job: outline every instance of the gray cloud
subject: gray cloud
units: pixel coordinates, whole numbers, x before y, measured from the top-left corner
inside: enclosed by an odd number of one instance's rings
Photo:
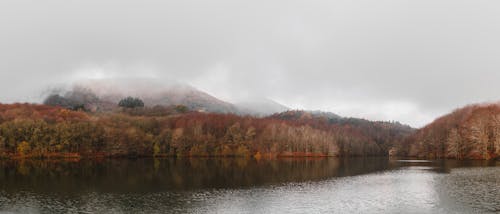
[[[496,1],[425,0],[419,1],[392,0],[372,1],[229,1],[126,1],[122,0],[104,1],[76,1],[60,0],[39,1],[5,0],[0,2],[0,102],[37,101],[41,91],[49,85],[81,78],[140,76],[183,81],[228,101],[263,96],[268,97],[295,108],[330,110],[343,115],[385,120],[398,120],[416,126],[424,125],[437,116],[467,103],[498,100],[500,88],[500,40],[500,4]]]

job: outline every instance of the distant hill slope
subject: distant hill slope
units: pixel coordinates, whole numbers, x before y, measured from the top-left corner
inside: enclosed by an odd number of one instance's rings
[[[415,131],[412,127],[398,122],[376,121],[372,121],[364,119],[349,117],[343,117],[331,112],[315,111],[293,110],[283,112],[274,114],[269,117],[273,118],[286,120],[307,121],[323,121],[326,123],[333,125],[349,125],[359,127],[367,126],[375,124],[379,126],[401,132],[405,134],[411,133]]]
[[[470,105],[452,112],[437,119],[433,122],[417,131],[414,135],[410,136],[400,148],[400,154],[425,158],[445,158],[468,159],[491,159],[500,157],[500,104],[497,103],[493,104],[482,104]]]
[[[137,97],[143,100],[145,105],[151,107],[159,105],[164,106],[183,105],[194,111],[203,111],[221,113],[237,113],[238,109],[232,104],[218,99],[208,94],[188,85],[172,82],[155,81],[148,79],[104,79],[100,80],[86,80],[75,83],[70,90],[64,92],[60,95],[71,100],[75,100],[79,103],[81,103],[88,109],[94,111],[107,111],[117,107],[117,103],[122,99],[128,96]]]
[[[329,112],[315,111],[295,110],[290,110],[271,115],[270,117],[279,119],[290,120],[301,120],[314,119],[318,119],[337,120],[342,118],[342,117],[336,114]]]
[[[121,99],[130,96],[140,98],[144,103],[146,107],[161,106],[171,106],[182,105],[193,111],[197,111],[219,113],[231,113],[243,115],[260,116],[267,116],[271,114],[288,110],[287,107],[269,99],[254,99],[250,101],[233,104],[219,99],[209,94],[188,85],[176,82],[168,81],[160,81],[149,79],[100,79],[98,80],[82,80],[75,83],[65,90],[59,90],[51,92],[44,102],[45,104],[73,109],[82,108],[91,111],[111,111],[117,108],[117,105]]]
[[[295,123],[303,125],[309,125],[314,128],[323,129],[330,129],[343,130],[352,134],[365,136],[368,140],[376,143],[384,153],[389,151],[392,146],[397,145],[406,137],[413,133],[416,130],[409,126],[396,122],[372,121],[356,118],[346,118],[330,112],[293,110],[271,115],[269,118],[288,121],[292,121]]]
[[[235,103],[235,104],[241,114],[248,114],[256,116],[268,116],[276,113],[283,112],[289,110],[289,108],[273,100],[269,99],[260,99],[256,98],[251,101],[239,102]]]

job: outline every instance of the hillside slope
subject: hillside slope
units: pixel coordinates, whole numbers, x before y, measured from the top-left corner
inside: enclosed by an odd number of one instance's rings
[[[249,101],[242,102],[238,102],[234,103],[237,107],[240,113],[242,114],[246,114],[256,116],[268,116],[276,113],[283,112],[289,110],[289,108],[273,100],[269,99],[264,99],[254,98],[253,100]]]
[[[416,133],[405,140],[404,144],[399,147],[399,155],[410,156],[425,158],[445,158],[468,159],[492,159],[500,157],[500,104],[478,104],[464,107],[444,116],[440,117],[430,124],[420,129]]]
[[[391,145],[400,139],[400,134],[391,131],[373,132],[362,127],[346,124],[330,124],[321,119],[307,120],[291,120],[275,117],[259,118],[247,116],[243,117],[232,114],[222,114],[191,112],[184,113],[172,111],[161,114],[150,113],[146,111],[157,111],[152,107],[131,113],[126,111],[94,114],[82,111],[73,111],[59,107],[26,104],[0,105],[0,157],[10,158],[31,157],[45,158],[67,156],[75,157],[114,156],[252,156],[256,157],[345,156],[387,155],[386,145]],[[380,129],[385,130],[384,126],[374,122],[370,129],[376,130]]]
[[[83,80],[76,83],[67,90],[56,95],[69,99],[74,103],[82,104],[87,110],[94,111],[107,111],[114,110],[120,100],[128,96],[137,97],[141,99],[147,107],[160,106],[168,106],[183,105],[194,111],[202,111],[220,113],[237,113],[238,109],[232,104],[218,99],[208,94],[188,85],[172,82],[155,81],[150,79],[101,79],[97,80]],[[43,103],[48,104],[54,103],[49,99],[58,99],[54,94]]]
[[[377,145],[383,155],[387,155],[391,147],[395,145],[399,145],[404,139],[416,130],[407,125],[401,124],[398,122],[372,121],[363,119],[342,117],[336,114],[329,112],[293,110],[275,114],[269,117],[270,118],[284,120],[298,124],[311,126],[311,127],[324,130],[342,130],[344,132],[354,136],[363,136],[367,142],[372,142]]]
[[[94,112],[105,112],[117,110],[117,105],[121,99],[130,96],[140,98],[144,103],[146,107],[162,106],[167,107],[180,105],[185,106],[192,111],[219,113],[232,113],[241,115],[262,116],[267,116],[271,114],[288,110],[289,108],[270,99],[254,98],[247,101],[234,104],[219,99],[207,93],[186,84],[169,81],[161,81],[150,79],[142,79],[111,79],[81,80],[67,87],[67,89],[60,89],[51,91],[45,100],[44,104],[72,109],[83,109]]]

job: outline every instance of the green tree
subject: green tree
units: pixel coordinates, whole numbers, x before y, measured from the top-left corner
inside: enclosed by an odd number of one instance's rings
[[[128,108],[135,108],[144,107],[144,103],[141,99],[132,97],[128,96],[130,97],[123,98],[125,99],[120,100],[118,105],[121,107]]]
[[[183,105],[178,105],[176,106],[175,107],[175,111],[177,111],[179,113],[184,113],[188,111],[189,110],[188,107],[187,107]]]
[[[42,102],[46,105],[54,106],[58,106],[69,109],[74,110],[85,110],[85,105],[84,103],[73,99],[69,99],[60,95],[56,94],[54,94],[49,96]]]

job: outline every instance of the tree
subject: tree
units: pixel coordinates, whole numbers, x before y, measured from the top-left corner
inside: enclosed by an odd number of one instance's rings
[[[0,158],[5,151],[5,138],[2,136],[0,136]]]
[[[188,107],[187,107],[183,105],[177,105],[176,107],[175,105],[175,110],[179,113],[185,113],[189,110]]]
[[[141,99],[132,97],[129,96],[121,100],[120,101],[118,105],[121,107],[128,108],[133,108],[144,107],[144,103]]]
[[[153,156],[157,157],[156,156],[160,155],[161,151],[160,143],[156,141],[154,142],[153,143]]]
[[[246,157],[250,156],[250,152],[246,146],[242,144],[237,147],[236,151],[234,151],[235,156],[242,157]]]
[[[54,95],[51,95],[46,98],[43,103],[46,105],[63,107],[64,108],[74,110],[85,110],[84,106],[85,106],[83,102],[79,102],[75,100],[66,98],[57,94],[52,94]]]
[[[31,151],[31,147],[28,142],[24,141],[22,142],[18,145],[17,150],[19,154],[19,155],[23,156],[27,155]]]
[[[238,122],[234,124],[227,129],[225,137],[225,142],[229,144],[236,144],[242,141],[243,139],[243,137],[241,133],[240,122],[239,124]]]
[[[462,159],[463,157],[463,149],[462,140],[458,132],[457,128],[452,128],[449,133],[448,136],[446,143],[447,145],[447,154],[450,158],[451,157],[458,159]]]

